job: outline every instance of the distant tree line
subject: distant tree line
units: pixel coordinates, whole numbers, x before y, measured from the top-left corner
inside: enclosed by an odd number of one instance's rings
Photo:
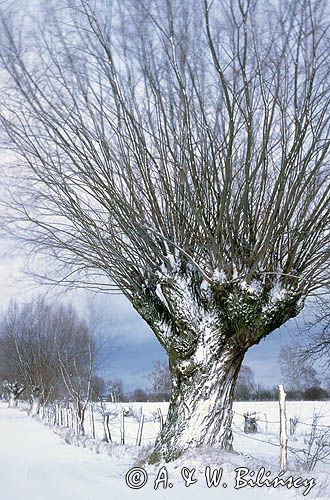
[[[267,387],[258,381],[256,384],[253,370],[249,366],[243,365],[242,366],[238,379],[235,392],[235,401],[273,401],[278,399],[278,391],[277,384],[271,387]],[[289,382],[287,375],[285,375],[285,369],[282,362],[282,376],[284,383],[287,400],[304,400],[308,401],[317,400],[322,400],[330,398],[330,386],[326,385],[322,388],[320,380],[316,377],[316,371],[312,371],[306,370],[302,383],[298,385]]]
[[[308,401],[317,400],[324,400],[330,398],[330,380],[325,378],[322,384],[315,368],[306,362],[302,363],[297,360],[294,363],[294,348],[290,349],[286,348],[281,350],[280,356],[282,377],[287,396],[287,400],[304,400]],[[169,370],[166,361],[158,361],[154,362],[152,369],[146,376],[151,383],[151,387],[147,388],[138,387],[127,393],[121,392],[118,401],[155,402],[170,401],[171,395],[171,384]],[[278,389],[277,384],[269,388],[260,382],[256,382],[254,372],[250,366],[242,365],[237,380],[234,397],[235,401],[274,401],[278,399]],[[109,394],[108,401],[112,400]]]
[[[292,346],[284,346],[280,352],[280,362],[283,381],[285,385],[287,394],[287,399],[296,400],[324,400],[330,398],[330,380],[329,373],[323,369],[322,378],[317,369],[318,364],[314,360],[302,357],[301,354],[300,346],[290,347]]]
[[[299,367],[297,366],[298,362],[293,363],[292,358],[293,349],[281,350],[281,364],[282,376],[285,386],[288,400],[322,400],[330,398],[330,380],[325,379],[322,385],[315,369],[306,362],[304,364],[299,361]],[[168,366],[166,362],[162,361],[156,361],[147,377],[151,383],[151,388],[147,389],[137,388],[129,394],[125,396],[125,400],[137,401],[141,402],[150,401],[169,401],[171,396],[171,389]],[[237,401],[273,401],[278,399],[278,391],[277,384],[271,387],[267,387],[260,382],[256,382],[254,372],[250,366],[242,365],[238,377],[235,389],[234,399]],[[295,379],[292,374],[296,374]]]
[[[150,387],[146,388],[138,387],[129,392],[124,392],[122,380],[110,381],[106,384],[107,388],[107,400],[110,401],[127,402],[131,401],[140,402],[166,402],[170,401],[171,395],[171,379],[167,361],[158,360],[153,363],[151,371],[147,373],[146,378],[150,383]]]

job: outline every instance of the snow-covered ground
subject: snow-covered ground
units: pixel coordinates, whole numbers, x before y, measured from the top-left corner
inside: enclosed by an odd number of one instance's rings
[[[244,453],[225,453],[214,448],[188,452],[186,456],[162,469],[163,463],[156,466],[147,466],[141,461],[137,464],[138,452],[143,456],[147,451],[143,448],[116,445],[99,447],[104,453],[98,454],[88,449],[67,444],[61,437],[37,420],[33,420],[23,411],[16,409],[8,409],[6,403],[0,403],[0,467],[1,473],[0,500],[76,500],[159,499],[172,499],[193,500],[203,496],[207,499],[228,499],[303,498],[303,493],[311,488],[311,479],[315,476],[315,484],[306,498],[330,498],[329,482],[327,480],[327,466],[318,467],[315,473],[301,472],[291,469],[285,476],[301,477],[304,484],[295,489],[249,486],[235,489],[235,485],[241,487],[245,481],[238,482],[238,476],[245,471],[234,470],[243,466],[256,473],[263,467],[270,472],[268,480],[275,478],[278,473],[278,447],[262,442],[264,439],[275,443],[277,436],[272,434],[271,422],[279,420],[276,403],[237,403],[234,409],[237,412],[235,426],[238,430],[235,436],[235,449]],[[268,433],[259,433],[252,439],[241,435],[240,426],[243,418],[238,414],[253,410],[260,411],[260,417],[266,412],[268,423]],[[288,404],[287,411],[288,417],[297,415],[306,422],[311,419],[314,405],[305,402],[301,404]],[[211,466],[211,472],[217,468],[222,474],[219,486],[206,487],[206,466]],[[146,485],[139,489],[130,488],[125,481],[125,475],[134,467],[142,467],[143,470],[138,469],[136,475],[129,475],[132,481],[138,483],[146,478]],[[328,425],[330,414],[330,403],[317,403],[324,416],[321,424]],[[160,404],[156,403],[155,408],[150,404],[143,404],[143,412],[153,418]],[[198,481],[186,487],[184,481],[189,481],[189,477]],[[133,433],[133,427],[127,424],[127,433]],[[298,433],[296,438],[299,443],[303,435]],[[162,405],[162,411],[166,414],[166,406]],[[268,452],[267,448],[274,448],[274,452]],[[159,487],[154,489],[158,477]],[[167,488],[162,487],[167,481]]]

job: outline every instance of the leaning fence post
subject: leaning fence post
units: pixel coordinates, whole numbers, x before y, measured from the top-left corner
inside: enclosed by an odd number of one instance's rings
[[[140,415],[140,417],[138,431],[136,441],[136,446],[140,446],[141,445],[142,433],[143,430],[144,416],[142,412]]]
[[[160,431],[162,431],[164,424],[163,420],[163,416],[160,408],[157,409],[158,414],[160,427]]]
[[[120,419],[120,428],[121,440],[121,444],[124,445],[125,443],[125,436],[124,419],[124,409],[121,410]]]
[[[286,470],[287,464],[287,442],[286,421],[285,400],[286,394],[284,391],[283,385],[279,385],[278,388],[279,400],[280,422],[280,470]]]
[[[105,435],[108,443],[111,443],[112,441],[111,434],[109,426],[110,415],[109,414],[105,414],[107,415],[104,415],[104,419],[103,422]]]

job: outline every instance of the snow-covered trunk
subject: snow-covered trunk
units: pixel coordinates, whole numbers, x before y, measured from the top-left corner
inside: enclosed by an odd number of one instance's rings
[[[161,460],[170,461],[176,459],[185,449],[208,445],[217,445],[225,449],[231,449],[233,440],[231,428],[233,396],[236,380],[245,354],[233,343],[222,347],[221,351],[204,345],[203,359],[196,359],[196,355],[190,359],[170,361],[173,382],[172,395],[166,423],[156,442],[155,448],[149,460],[151,464]]]
[[[85,436],[85,428],[84,424],[85,418],[85,410],[80,400],[77,400],[76,404],[77,406],[78,426],[78,431],[79,435],[84,436]]]
[[[17,407],[19,394],[12,392],[10,392],[9,395],[9,405],[8,403],[9,408],[12,408]]]
[[[40,409],[42,401],[43,392],[42,387],[41,385],[34,385],[32,388],[31,396],[32,400],[31,408],[30,410],[30,414],[31,416],[35,416],[39,414]]]
[[[84,413],[79,416],[79,426],[78,430],[80,435],[83,436],[85,436],[84,418]]]
[[[32,403],[30,413],[31,416],[35,416],[39,414],[40,409],[41,405],[41,396],[32,396]]]

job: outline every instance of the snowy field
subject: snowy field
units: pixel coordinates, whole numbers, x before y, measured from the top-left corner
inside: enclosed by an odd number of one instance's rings
[[[289,451],[289,469],[285,477],[302,478],[298,488],[245,486],[237,489],[237,468],[245,467],[256,474],[263,466],[271,479],[278,475],[278,403],[249,403],[234,404],[234,447],[237,453],[225,453],[215,448],[192,451],[178,461],[166,465],[166,471],[160,469],[164,464],[149,466],[142,462],[148,450],[146,446],[138,447],[134,446],[141,404],[107,405],[112,414],[111,431],[115,442],[116,425],[119,437],[119,416],[122,405],[129,414],[125,418],[125,440],[128,444],[124,446],[118,444],[93,446],[95,451],[85,448],[67,444],[63,438],[52,431],[60,432],[58,428],[53,429],[30,417],[21,409],[8,409],[6,403],[0,403],[0,467],[1,473],[0,500],[76,500],[159,499],[198,499],[202,495],[208,499],[227,499],[304,498],[304,492],[308,491],[307,498],[330,499],[329,464],[318,463],[313,472],[306,472],[297,467],[295,454]],[[318,422],[320,429],[327,429],[330,424],[330,402],[288,402],[287,407],[287,419],[297,417],[299,421],[293,436],[289,436],[289,447],[299,449],[306,448],[306,440],[311,428],[313,412],[317,411],[321,416]],[[143,445],[148,445],[159,430],[158,407],[165,417],[168,405],[164,403],[143,403],[142,408],[145,419]],[[247,411],[258,411],[258,433],[254,435],[243,435],[243,413]],[[145,478],[147,483],[140,489],[130,488],[125,481],[126,474],[133,467],[142,467],[145,472],[137,470],[142,478],[130,476],[137,484]],[[207,487],[206,466],[211,467],[211,473],[217,469],[222,475],[218,486]],[[103,437],[102,422],[95,411],[97,439]],[[185,484],[192,472],[192,483],[188,488]],[[156,490],[157,479],[163,479]],[[69,430],[61,429],[62,437]],[[315,485],[310,482],[314,477]]]

